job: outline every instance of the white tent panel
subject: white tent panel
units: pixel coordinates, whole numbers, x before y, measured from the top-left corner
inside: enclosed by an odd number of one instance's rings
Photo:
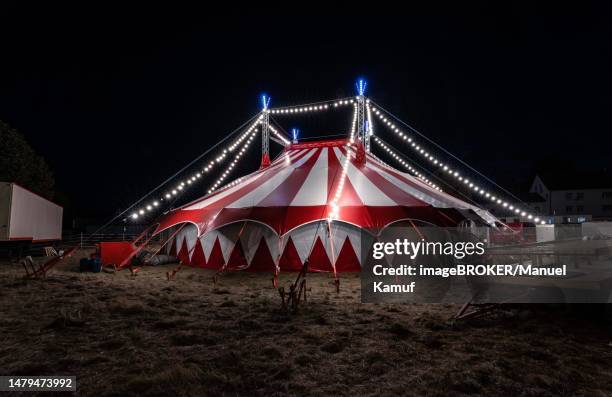
[[[220,234],[218,230],[215,229],[208,232],[201,236],[200,239],[204,253],[206,261],[208,262],[210,258],[213,247]]]
[[[248,222],[243,231],[240,237],[241,246],[242,246],[244,255],[247,262],[250,265],[257,250],[265,229],[266,227],[260,224],[252,222]]]
[[[321,181],[327,181],[328,177],[328,156],[329,148],[324,148],[318,158],[298,192],[291,202],[291,206],[322,205],[327,204],[327,199],[328,195],[327,188],[327,184],[322,184]]]
[[[361,262],[360,254],[361,244],[361,233],[359,229],[352,225],[342,222],[333,222],[331,225],[331,232],[334,251],[334,262],[336,261],[347,237],[348,236],[351,245],[359,261]]]
[[[233,250],[236,243],[240,237],[241,232],[245,226],[245,222],[240,222],[224,226],[219,229],[219,236],[218,234],[221,249],[225,263],[227,263]]]
[[[360,200],[364,205],[377,206],[394,206],[398,204],[385,194],[360,171],[354,166],[352,162],[348,162],[346,169],[346,175],[358,195]],[[334,148],[334,152],[341,164],[344,164],[346,158],[338,148]]]

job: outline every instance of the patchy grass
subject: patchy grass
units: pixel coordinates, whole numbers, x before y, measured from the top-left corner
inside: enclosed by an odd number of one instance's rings
[[[382,395],[612,395],[612,328],[585,315],[583,307],[571,310],[540,306],[508,308],[478,320],[455,322],[449,320],[459,307],[450,305],[393,305],[359,304],[359,275],[342,275],[341,294],[336,294],[329,274],[308,275],[308,301],[295,314],[282,311],[277,290],[271,288],[269,274],[229,273],[222,275],[215,286],[212,281],[213,272],[185,268],[169,283],[164,274],[174,266],[146,267],[134,278],[128,272],[89,274],[77,273],[77,255],[72,262],[52,272],[46,280],[22,280],[19,266],[0,263],[0,375],[76,374],[80,395],[122,396],[193,395]],[[286,288],[296,274],[284,274],[279,281]]]
[[[392,334],[396,335],[396,336],[401,338],[405,338],[411,335],[413,333],[403,324],[398,322],[394,322],[388,326],[386,330]]]

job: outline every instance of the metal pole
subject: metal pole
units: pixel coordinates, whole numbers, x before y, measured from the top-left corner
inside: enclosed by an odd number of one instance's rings
[[[357,94],[356,98],[357,100],[357,118],[358,136],[366,152],[370,152],[370,136],[372,135],[371,126],[371,116],[369,110],[369,100],[366,100],[365,95],[367,84],[366,80],[362,78],[356,82]]]
[[[362,143],[365,148],[366,144],[366,133],[367,135],[366,126],[365,103],[365,99],[363,95],[357,95],[357,124],[358,138]],[[369,147],[365,150],[369,151]]]
[[[262,107],[262,117],[261,121],[262,127],[262,155],[260,168],[265,168],[270,165],[269,146],[270,135],[269,120],[269,109],[270,97],[265,94],[261,95]]]
[[[261,168],[264,168],[270,165],[269,146],[270,135],[269,130],[269,112],[267,108],[264,108],[263,112],[262,125],[262,149]]]
[[[373,130],[371,112],[369,104],[369,100],[364,98],[366,119],[365,123],[364,134],[365,139],[364,143],[365,151],[369,153],[371,149],[370,139],[373,134]]]

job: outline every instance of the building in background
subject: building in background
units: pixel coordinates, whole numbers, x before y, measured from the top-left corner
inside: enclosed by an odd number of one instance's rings
[[[612,220],[612,174],[606,172],[597,174],[581,175],[536,175],[531,185],[530,192],[538,194],[545,199],[546,213],[555,218],[555,223],[580,223],[591,220]]]
[[[564,173],[551,175],[539,174],[534,177],[528,192],[516,196],[535,213],[539,215],[549,223],[558,224],[573,224],[591,221],[612,221],[612,173],[601,172],[584,175],[575,175]],[[500,211],[499,207],[487,206],[489,210],[501,219],[507,222],[522,222],[529,221],[509,212]]]

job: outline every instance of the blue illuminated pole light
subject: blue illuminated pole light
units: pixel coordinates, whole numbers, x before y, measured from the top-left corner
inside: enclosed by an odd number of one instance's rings
[[[293,128],[292,130],[293,140],[294,143],[297,143],[299,130],[297,128]]]
[[[360,96],[363,96],[366,90],[367,85],[367,81],[364,80],[366,79],[360,78],[356,83],[356,87],[358,92]]]
[[[270,97],[265,94],[262,94],[261,97],[262,105],[262,109],[265,110],[268,108],[270,101]]]

